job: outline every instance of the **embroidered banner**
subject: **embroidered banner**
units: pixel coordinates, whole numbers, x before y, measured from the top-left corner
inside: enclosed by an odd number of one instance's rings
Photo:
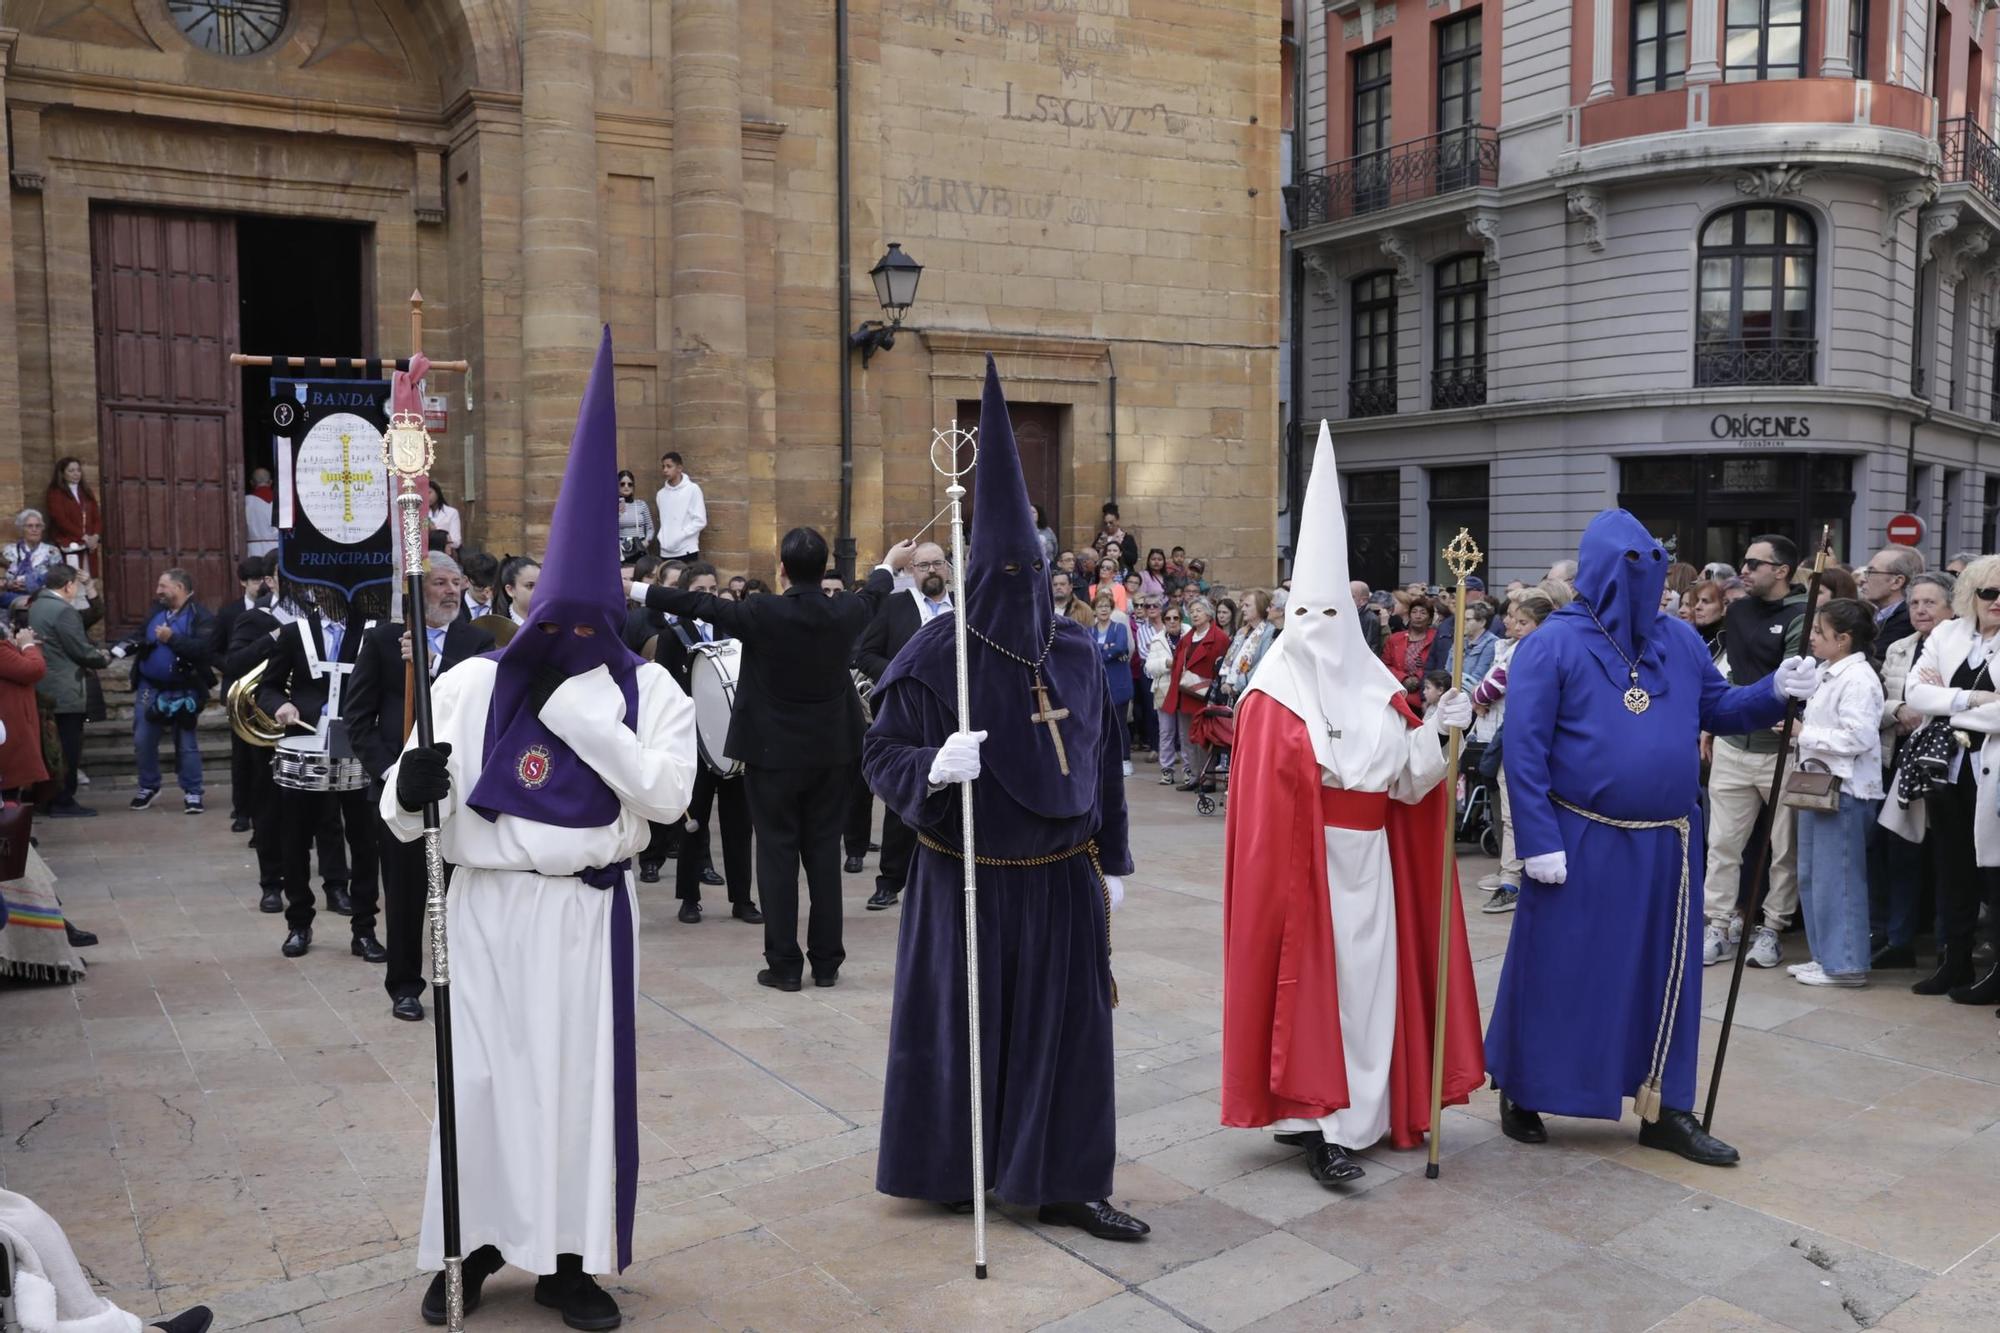
[[[274,378],[271,382],[271,418],[278,469],[279,575],[285,584],[295,588],[331,589],[368,614],[384,614],[395,571],[387,469],[382,450],[391,384],[385,381]]]

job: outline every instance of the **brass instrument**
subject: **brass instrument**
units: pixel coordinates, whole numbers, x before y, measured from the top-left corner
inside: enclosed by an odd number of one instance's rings
[[[231,684],[226,693],[226,706],[232,729],[236,735],[250,745],[267,748],[276,747],[288,730],[259,707],[255,699],[256,691],[268,663],[266,658]]]

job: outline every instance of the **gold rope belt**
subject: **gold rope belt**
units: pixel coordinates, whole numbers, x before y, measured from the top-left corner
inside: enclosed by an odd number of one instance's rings
[[[1691,889],[1691,820],[1687,817],[1654,821],[1617,819],[1597,814],[1552,794],[1553,803],[1599,825],[1639,831],[1671,828],[1679,835],[1681,866],[1676,902],[1676,924],[1673,936],[1672,961],[1662,1005],[1662,1013],[1647,1079],[1633,1095],[1635,1110],[1644,1121],[1658,1121],[1662,1103],[1661,1083],[1672,1031],[1682,993],[1687,950],[1687,920]]]
[[[1081,855],[1086,856],[1099,885],[1105,910],[1105,948],[1110,989],[1111,1007],[1118,1008],[1119,998],[1117,984],[1109,969],[1109,960],[1112,953],[1110,926],[1112,909],[1109,886],[1099,860],[1097,843],[1092,839],[1064,851],[1031,858],[1003,858],[974,854],[974,865],[1004,868],[1034,868],[1054,865]],[[963,860],[962,852],[918,830],[917,837],[920,846],[955,860]]]

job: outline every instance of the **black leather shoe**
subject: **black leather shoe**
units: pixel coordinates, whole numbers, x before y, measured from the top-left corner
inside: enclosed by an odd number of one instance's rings
[[[867,910],[874,911],[884,910],[895,906],[899,900],[899,893],[886,889],[878,888],[868,899],[865,905]]]
[[[337,915],[350,916],[354,914],[354,905],[350,896],[346,891],[329,889],[326,894],[327,902],[326,910]]]
[[[814,974],[813,982],[816,987],[823,988],[832,988],[838,984],[838,976],[836,972],[827,974]]]
[[[799,977],[782,977],[769,968],[758,971],[756,979],[759,985],[787,992],[799,992],[802,988],[802,983]]]
[[[157,1321],[147,1326],[170,1333],[207,1333],[212,1324],[213,1314],[207,1306],[194,1306],[169,1319]]]
[[[425,1012],[420,999],[414,996],[402,996],[395,999],[392,1005],[392,1016],[400,1020],[411,1022],[418,1022],[424,1020]]]
[[[538,1278],[533,1298],[538,1304],[558,1310],[569,1328],[581,1330],[605,1330],[617,1328],[623,1320],[614,1299],[600,1287],[592,1277],[581,1271],[579,1255],[558,1255],[558,1273]]]
[[[639,878],[641,882],[650,883],[657,883],[660,879],[660,864],[652,862],[641,862]]]
[[[1317,1130],[1280,1133],[1274,1135],[1274,1141],[1287,1146],[1312,1148],[1324,1143],[1323,1134]]]
[[[1538,1112],[1521,1107],[1502,1092],[1499,1099],[1500,1123],[1503,1133],[1511,1139],[1527,1144],[1543,1144],[1549,1141],[1545,1126]]]
[[[1953,989],[1971,984],[1974,978],[1973,967],[1968,946],[1944,945],[1935,972],[1910,986],[1913,993],[1930,996],[1947,994]]]
[[[1337,1144],[1323,1142],[1307,1151],[1306,1161],[1309,1172],[1318,1183],[1330,1186],[1345,1183],[1363,1177],[1365,1170],[1347,1149]]]
[[[1914,969],[1917,965],[1914,946],[1886,944],[1873,953],[1870,960],[1870,970],[1891,970]]]
[[[372,932],[353,937],[350,948],[352,954],[369,964],[385,964],[388,959],[387,951]]]
[[[230,831],[237,834],[249,832],[252,826],[251,821],[248,817],[239,815],[231,820]]]
[[[65,919],[65,931],[67,940],[72,948],[82,948],[94,946],[99,942],[98,936],[94,933],[82,930]]]
[[[1697,1117],[1689,1110],[1663,1109],[1657,1122],[1641,1122],[1639,1141],[1641,1145],[1674,1153],[1699,1164],[1717,1166],[1737,1165],[1740,1156],[1737,1150],[1704,1131]]]
[[[735,919],[751,924],[760,924],[764,923],[764,917],[757,905],[753,903],[740,903],[733,906],[732,913]]]
[[[293,930],[288,934],[280,950],[285,957],[296,958],[307,954],[311,943],[312,933],[310,927]]]
[[[1988,969],[1984,976],[1971,985],[1956,987],[1947,994],[1952,1003],[1972,1005],[1990,1005],[2000,1001],[2000,964]]]
[[[882,848],[880,843],[871,841],[867,845],[867,849],[868,853],[876,853],[880,852]]]
[[[865,868],[864,857],[849,855],[844,862],[844,872],[849,875],[862,873]]]
[[[1135,1217],[1118,1209],[1105,1200],[1091,1202],[1072,1202],[1044,1204],[1040,1207],[1038,1215],[1040,1221],[1054,1225],[1077,1227],[1100,1239],[1119,1241],[1137,1241],[1150,1233],[1150,1226]]]
[[[724,877],[711,866],[701,871],[700,880],[704,885],[718,887],[726,885]]]
[[[699,901],[689,900],[683,902],[678,913],[678,921],[687,924],[699,924],[702,918],[702,909]]]
[[[484,1281],[504,1265],[496,1246],[481,1246],[465,1259],[462,1266],[463,1284],[463,1312],[468,1315],[478,1308]],[[422,1301],[421,1314],[427,1324],[444,1325],[446,1321],[446,1277],[441,1271],[435,1275]]]
[[[282,912],[284,908],[284,902],[281,892],[274,890],[262,893],[258,906],[261,912],[271,914]]]

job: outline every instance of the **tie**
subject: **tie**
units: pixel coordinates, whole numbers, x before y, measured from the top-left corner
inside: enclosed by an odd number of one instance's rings
[[[341,648],[344,641],[344,627],[332,622],[323,622],[323,633],[326,645],[326,656],[328,661],[335,662],[339,661]]]

